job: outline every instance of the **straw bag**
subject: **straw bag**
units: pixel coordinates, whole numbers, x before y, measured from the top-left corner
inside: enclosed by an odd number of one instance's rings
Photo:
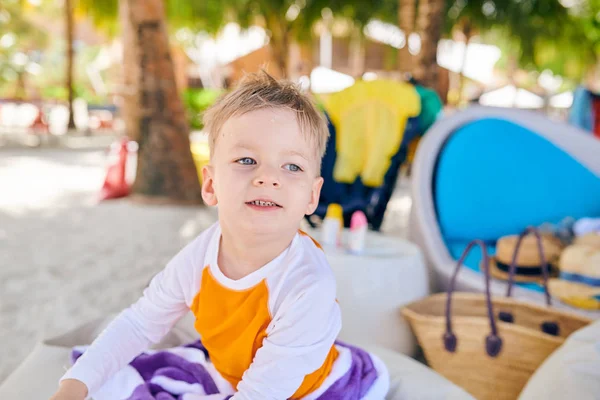
[[[523,237],[530,232],[536,234],[544,272],[544,282],[547,307],[535,305],[509,298],[490,298],[489,260],[485,244],[480,240],[471,241],[458,262],[447,292],[433,295],[405,306],[401,312],[409,322],[425,354],[428,364],[435,370],[479,399],[516,399],[531,375],[546,358],[573,332],[590,323],[590,319],[550,308],[550,298],[547,287],[548,272],[539,234],[534,228],[529,228],[520,235],[510,268],[507,297],[512,289],[517,254]],[[483,269],[486,287],[484,293],[453,293],[457,275],[465,258],[474,245],[479,245],[483,253]]]

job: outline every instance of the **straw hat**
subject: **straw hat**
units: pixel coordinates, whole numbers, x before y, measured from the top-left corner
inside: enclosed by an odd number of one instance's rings
[[[595,232],[592,232],[575,238],[573,242],[573,244],[587,245],[600,249],[600,234]]]
[[[560,278],[556,279],[551,279],[549,283],[549,290],[552,295],[558,298],[562,301],[580,308],[585,308],[596,309],[600,308],[600,248],[582,244],[570,245],[565,249],[560,258],[560,268],[561,266]]]
[[[600,295],[600,287],[594,287],[579,283],[554,278],[549,281],[549,290],[552,295],[561,299],[576,298],[588,298]]]
[[[561,275],[575,274],[593,277],[600,278],[600,248],[584,244],[574,244],[566,248],[561,255],[559,263],[561,270]]]
[[[516,272],[514,277],[516,282],[541,282],[543,279],[542,263],[538,248],[536,236],[533,234],[528,234],[523,239],[518,254],[516,262]],[[496,251],[496,255],[490,259],[490,274],[496,278],[504,280],[508,280],[508,273],[519,236],[517,235],[501,237],[497,242]],[[560,241],[551,235],[541,235],[541,242],[545,257],[548,264],[550,275],[556,275],[557,271],[556,265],[562,250],[562,245]]]

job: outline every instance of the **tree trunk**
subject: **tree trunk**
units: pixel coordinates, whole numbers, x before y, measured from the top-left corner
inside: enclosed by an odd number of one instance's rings
[[[26,74],[25,70],[21,70],[17,71],[17,78],[15,91],[15,95],[14,97],[19,100],[25,100],[27,96],[26,86],[25,79],[25,74]]]
[[[280,40],[275,40],[271,42],[271,47],[276,64],[281,74],[281,78],[287,79],[288,75],[288,60],[287,53],[288,47],[284,38]]]
[[[128,138],[134,141],[139,141],[140,136],[138,118],[139,107],[137,102],[138,98],[138,91],[137,84],[139,81],[139,67],[136,63],[138,56],[134,40],[135,36],[129,16],[128,0],[119,0],[119,17],[122,35],[122,80],[122,86],[120,92],[122,99],[121,109],[120,113],[125,125],[125,131]]]
[[[300,71],[301,75],[306,75],[310,76],[311,71],[315,68],[314,49],[314,43],[315,39],[311,35],[311,37],[302,42],[298,43],[300,48],[301,65],[301,69]]]
[[[414,73],[416,79],[426,86],[438,90],[438,76],[437,51],[438,43],[441,37],[442,25],[444,18],[445,0],[422,0],[419,5],[417,21],[417,27],[419,35],[421,39],[421,48],[415,60],[415,66]]]
[[[139,131],[137,175],[131,191],[134,196],[142,201],[202,204],[201,193],[197,171],[190,150],[189,130],[182,102],[177,89],[173,64],[168,43],[163,0],[127,0],[129,18],[134,35],[134,44],[139,72],[138,90],[137,97],[139,109],[136,119]]]
[[[459,80],[458,97],[457,104],[461,104],[460,103],[462,99],[465,82],[464,72],[466,64],[468,47],[473,36],[473,31],[471,23],[467,20],[463,22],[461,30],[464,37],[465,45],[465,51],[462,58],[460,70],[459,75]]]
[[[409,52],[408,41],[409,35],[414,32],[416,5],[416,0],[399,0],[398,15],[398,19],[399,27],[405,35],[405,45],[398,51],[398,68],[401,73],[412,73],[414,63],[412,54]]]
[[[267,27],[271,34],[269,42],[273,57],[278,69],[279,69],[281,76],[284,79],[288,77],[288,54],[290,38],[290,35],[285,21],[281,21],[279,16],[266,17]]]
[[[66,83],[68,95],[68,107],[69,113],[68,126],[68,130],[73,130],[76,128],[74,118],[73,102],[74,100],[73,77],[74,61],[74,50],[73,46],[74,38],[74,24],[72,0],[65,0],[66,33],[67,49],[67,60]]]
[[[350,75],[354,77],[362,77],[365,72],[365,65],[366,61],[365,56],[365,47],[362,33],[360,29],[354,27],[351,34],[349,48],[349,59]]]
[[[512,100],[512,104],[511,107],[516,108],[517,106],[518,91],[519,85],[515,78],[517,72],[519,67],[518,68],[519,63],[515,52],[511,52],[508,58],[507,67],[507,75],[509,78],[509,84],[513,86],[515,90]]]

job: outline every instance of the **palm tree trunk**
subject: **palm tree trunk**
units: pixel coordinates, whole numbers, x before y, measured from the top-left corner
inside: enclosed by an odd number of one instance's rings
[[[457,103],[460,104],[462,97],[465,83],[465,79],[464,72],[466,64],[468,47],[473,36],[473,31],[471,23],[468,21],[464,21],[461,29],[464,37],[465,43],[465,51],[463,55],[459,75],[458,101]]]
[[[74,28],[73,9],[72,0],[65,0],[66,33],[67,49],[67,60],[66,83],[68,95],[68,107],[69,113],[68,126],[68,130],[72,130],[76,128],[74,118],[73,102],[74,100],[73,77],[74,61],[74,50],[73,46],[74,36]]]
[[[400,72],[407,73],[412,73],[413,65],[413,55],[409,52],[408,41],[409,35],[414,32],[416,5],[416,0],[399,0],[398,15],[398,19],[399,27],[405,35],[405,45],[398,51],[398,67]]]
[[[350,75],[357,77],[362,76],[365,72],[365,48],[364,44],[363,35],[359,28],[354,28],[351,33],[349,51],[350,49],[349,57]]]
[[[300,50],[301,64],[301,75],[309,75],[315,66],[313,54],[314,54],[314,37],[311,36],[307,39],[299,43]]]
[[[512,103],[511,107],[515,108],[517,107],[518,87],[518,83],[515,78],[516,74],[518,70],[518,60],[515,52],[511,52],[508,58],[507,69],[507,74],[509,78],[509,83],[515,88],[515,92],[512,99]]]
[[[281,78],[288,78],[288,64],[287,53],[288,47],[285,43],[283,37],[282,40],[272,41],[271,43],[271,47],[276,64],[281,74]]]
[[[441,37],[442,25],[444,18],[445,0],[422,0],[419,5],[417,21],[417,27],[421,40],[421,48],[415,60],[416,64],[414,70],[415,78],[421,82],[422,84],[431,88],[438,89],[438,76],[437,53],[438,43]]]
[[[273,57],[282,78],[288,78],[288,54],[290,39],[289,31],[287,30],[285,21],[281,21],[279,16],[272,16],[266,19],[267,27],[271,34],[269,42]]]
[[[138,115],[139,108],[137,103],[138,97],[137,84],[139,80],[139,67],[136,63],[137,55],[137,48],[134,41],[134,34],[129,16],[128,0],[119,0],[119,17],[121,28],[123,66],[122,71],[122,86],[120,92],[123,100],[120,113],[125,125],[125,131],[128,138],[134,141],[139,141],[140,134],[139,130]]]
[[[25,79],[25,74],[26,74],[25,70],[21,70],[17,71],[17,78],[16,82],[15,95],[14,97],[19,100],[23,100],[26,99],[27,95]]]
[[[201,204],[201,194],[198,176],[190,150],[189,129],[181,99],[177,89],[173,62],[171,57],[166,26],[164,4],[163,0],[127,0],[128,14],[134,36],[134,44],[139,72],[138,90],[137,97],[139,108],[136,118],[139,129],[137,175],[131,191],[137,200],[163,203],[167,202]]]

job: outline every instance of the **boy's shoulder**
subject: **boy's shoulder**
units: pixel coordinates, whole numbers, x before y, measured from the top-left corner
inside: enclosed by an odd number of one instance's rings
[[[179,253],[178,256],[193,259],[193,263],[204,263],[207,253],[215,241],[215,238],[218,232],[218,223],[213,223],[212,225],[202,231],[190,241],[185,246]]]
[[[299,279],[303,281],[309,281],[318,282],[322,285],[327,283],[335,285],[335,278],[324,251],[320,244],[309,234],[299,229],[297,239],[298,243],[293,248],[293,253],[288,267],[292,267],[290,273],[294,275]]]
[[[268,279],[272,285],[270,289],[273,296],[271,300],[273,316],[303,303],[300,307],[311,306],[324,307],[328,304],[334,304],[336,297],[336,279],[323,250],[316,240],[306,233],[299,231],[284,262],[280,264],[277,272]]]

